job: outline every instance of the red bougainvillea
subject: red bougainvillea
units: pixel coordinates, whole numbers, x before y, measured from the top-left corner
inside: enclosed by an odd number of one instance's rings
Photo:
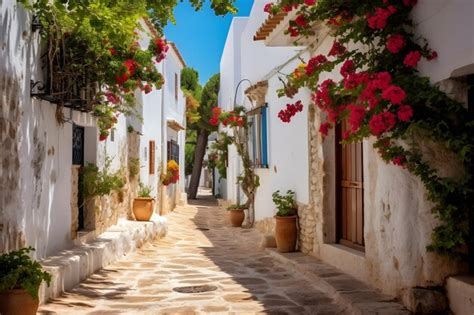
[[[294,117],[295,116],[297,112],[302,112],[303,108],[302,101],[298,101],[294,104],[287,104],[285,109],[281,110],[278,115],[281,121],[288,123],[290,123],[293,116]]]
[[[417,67],[421,59],[434,60],[438,55],[419,34],[415,34],[410,12],[416,4],[417,0],[373,0],[367,1],[349,0],[345,1],[323,0],[314,1],[296,0],[283,0],[272,6],[272,12],[295,10],[295,19],[290,21],[286,33],[294,37],[314,36],[314,27],[325,22],[334,40],[326,55],[320,53],[299,66],[289,74],[279,94],[291,97],[297,94],[299,88],[304,87],[312,90],[312,101],[321,115],[320,132],[324,137],[338,124],[345,123],[348,127],[342,135],[343,143],[359,141],[367,137],[374,137],[374,146],[384,160],[404,168],[419,177],[424,183],[431,201],[435,204],[433,212],[442,223],[433,230],[433,241],[429,248],[438,252],[462,256],[468,238],[467,221],[468,205],[473,203],[466,196],[472,195],[472,172],[474,123],[462,104],[450,98],[418,73]],[[420,134],[440,143],[454,153],[465,166],[465,176],[462,180],[437,176],[437,170],[427,162],[417,143],[406,142],[406,139],[417,139]],[[295,107],[289,106],[277,115],[284,122],[290,122],[297,111]],[[325,72],[335,74],[338,68],[341,78],[320,80],[320,75]]]
[[[239,127],[243,127],[247,121],[246,116],[242,115],[240,111],[239,112],[235,111],[226,112],[222,111],[222,109],[218,107],[212,107],[212,117],[209,119],[209,123],[213,126],[218,126],[220,122],[225,126]]]

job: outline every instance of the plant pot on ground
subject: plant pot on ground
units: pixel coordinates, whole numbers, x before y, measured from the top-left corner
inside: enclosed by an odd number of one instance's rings
[[[51,280],[51,275],[43,270],[41,266],[38,262],[31,259],[27,254],[35,249],[29,247],[1,255],[0,256],[0,314],[5,315],[32,315],[37,313],[39,303],[38,292],[40,286],[43,280],[49,285]]]
[[[140,189],[137,196],[134,200],[133,205],[133,211],[136,221],[149,221],[153,213],[153,205],[154,199],[151,195],[152,187],[144,185],[140,183]]]
[[[277,208],[277,212],[275,216],[276,223],[275,230],[275,238],[277,246],[277,250],[280,252],[292,252],[296,250],[297,234],[297,207],[295,199],[295,192],[288,190],[286,194],[280,194],[279,190],[272,194],[272,198]]]
[[[245,218],[245,214],[244,210],[247,208],[245,206],[236,204],[238,205],[231,205],[231,206],[227,208],[230,222],[233,227],[241,227],[243,222]]]

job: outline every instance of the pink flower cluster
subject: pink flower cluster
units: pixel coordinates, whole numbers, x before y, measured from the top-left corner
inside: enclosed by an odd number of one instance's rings
[[[386,132],[393,130],[397,122],[409,122],[413,115],[413,110],[411,106],[404,104],[406,97],[406,92],[399,86],[392,84],[392,80],[391,75],[387,72],[382,72],[371,74],[364,72],[351,72],[343,71],[346,75],[339,84],[344,90],[359,89],[361,91],[354,103],[347,105],[343,105],[333,106],[332,92],[337,94],[338,85],[331,80],[327,80],[323,82],[313,96],[314,104],[327,113],[328,117],[328,122],[320,126],[320,132],[325,135],[327,134],[327,129],[332,127],[337,121],[341,112],[346,112],[349,126],[350,127],[344,136],[345,139],[352,133],[358,132],[367,119],[370,132],[375,136],[379,136]],[[379,104],[384,104],[383,108],[378,107]],[[336,88],[335,92],[330,91],[332,88]],[[352,68],[348,66],[345,68]]]
[[[317,90],[312,97],[313,102],[321,109],[324,110],[328,110],[332,103],[332,98],[330,94],[331,88],[335,86],[335,82],[331,79],[327,79],[320,84]]]
[[[403,36],[398,34],[394,34],[396,35],[391,35],[388,37],[386,46],[389,51],[394,54],[398,53],[405,45],[405,40]]]
[[[299,100],[294,104],[288,104],[286,105],[286,109],[281,110],[278,115],[281,121],[286,123],[290,123],[293,116],[294,117],[295,116],[297,112],[302,112],[303,108],[302,102]]]
[[[264,12],[269,13],[269,15],[272,11],[273,7],[273,3],[266,3],[264,7]]]
[[[167,51],[169,50],[169,47],[166,41],[162,38],[156,38],[154,44],[155,42],[155,46],[156,62],[158,63],[165,59]]]
[[[332,47],[329,52],[328,55],[329,56],[339,56],[344,54],[347,50],[345,46],[340,43],[336,40],[335,40]]]
[[[243,116],[238,115],[237,113],[233,111],[224,113],[221,108],[217,107],[213,107],[212,110],[212,116],[209,120],[209,123],[213,126],[218,126],[220,121],[225,126],[242,127],[246,122],[245,117]]]
[[[317,68],[328,61],[326,57],[323,55],[321,54],[314,57],[313,57],[309,60],[307,65],[305,69],[306,75],[310,76],[311,75],[312,75]]]
[[[209,123],[213,126],[218,126],[219,124],[219,116],[221,115],[222,111],[223,110],[219,107],[213,107],[212,110],[213,115],[212,116],[209,121]]]
[[[369,27],[372,29],[382,29],[386,27],[387,23],[387,19],[392,15],[397,12],[397,8],[391,5],[385,9],[380,7],[376,9],[374,14],[368,14],[366,18],[367,18],[367,22]]]

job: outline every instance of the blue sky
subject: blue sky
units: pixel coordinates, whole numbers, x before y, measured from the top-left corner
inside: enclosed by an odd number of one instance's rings
[[[228,14],[226,17],[216,16],[207,2],[204,6],[203,9],[196,13],[186,0],[177,6],[175,10],[176,25],[170,24],[165,29],[165,34],[167,39],[175,42],[186,62],[187,66],[195,68],[199,73],[200,84],[204,85],[211,76],[219,71],[219,65],[228,30],[233,16],[248,16],[254,0],[237,0],[236,5],[240,11],[235,15]]]

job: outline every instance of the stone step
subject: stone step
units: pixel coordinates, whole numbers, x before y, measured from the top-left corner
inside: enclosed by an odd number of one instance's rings
[[[295,272],[299,273],[312,282],[317,287],[334,299],[336,303],[341,305],[351,314],[411,314],[404,306],[396,301],[395,298],[382,294],[364,283],[344,273],[338,269],[322,262],[316,258],[299,252],[287,253],[281,253],[271,247],[265,250],[274,258]]]
[[[154,215],[150,221],[146,222],[131,221],[123,219],[119,221],[117,225],[112,226],[103,233],[92,239],[77,245],[70,249],[61,251],[57,255],[48,257],[40,261],[45,270],[52,274],[52,279],[51,283],[49,287],[43,282],[39,292],[40,302],[42,304],[51,299],[57,298],[64,292],[71,289],[94,273],[126,255],[134,251],[145,243],[165,236],[167,232],[167,225],[166,218]]]

